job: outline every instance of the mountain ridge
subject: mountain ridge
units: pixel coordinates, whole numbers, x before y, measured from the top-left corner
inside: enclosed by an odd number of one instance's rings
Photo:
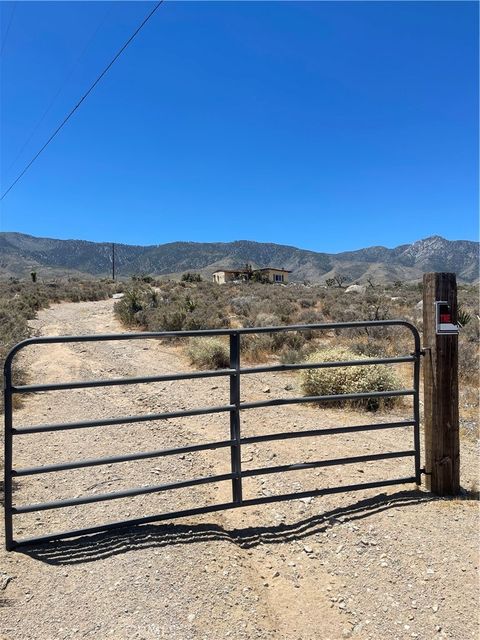
[[[116,270],[119,277],[142,274],[175,276],[186,271],[198,271],[208,278],[215,269],[242,266],[249,262],[255,267],[277,266],[291,270],[294,281],[322,281],[336,275],[343,275],[353,282],[364,282],[370,278],[379,282],[398,280],[417,281],[425,271],[453,271],[460,281],[472,283],[479,279],[479,242],[464,240],[446,240],[437,234],[417,241],[392,248],[377,246],[337,253],[317,252],[288,245],[244,240],[205,243],[189,241],[182,241],[142,246],[115,243]],[[27,277],[33,269],[41,276],[108,276],[111,272],[111,243],[82,240],[64,240],[37,237],[17,232],[0,232],[0,277]]]

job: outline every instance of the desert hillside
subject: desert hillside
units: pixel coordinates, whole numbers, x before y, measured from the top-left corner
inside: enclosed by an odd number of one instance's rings
[[[244,266],[247,262],[256,267],[274,266],[291,270],[291,280],[321,282],[336,275],[343,275],[348,282],[366,282],[370,280],[377,282],[412,281],[421,279],[423,273],[429,271],[455,272],[459,281],[471,283],[477,280],[479,275],[479,243],[469,241],[449,241],[436,235],[411,244],[402,245],[395,248],[373,247],[338,254],[320,253],[277,244],[241,241],[227,243],[207,243],[179,242],[147,246],[115,245],[115,259],[117,276],[124,277],[143,274],[152,275],[165,275],[180,274],[187,271],[198,271],[208,278],[215,269]],[[60,240],[34,237],[18,233],[0,233],[0,276],[28,277],[33,269],[43,278],[55,275],[75,275],[110,276],[112,269],[112,246],[108,243],[99,243],[76,240]]]

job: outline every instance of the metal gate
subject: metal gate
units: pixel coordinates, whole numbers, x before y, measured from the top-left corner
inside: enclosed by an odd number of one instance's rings
[[[419,378],[421,349],[419,333],[414,325],[402,320],[389,320],[252,328],[170,332],[43,337],[28,339],[16,345],[7,356],[4,367],[5,473],[5,528],[6,548],[10,550],[20,545],[94,533],[116,528],[265,503],[408,483],[421,483],[419,428]],[[116,379],[107,379],[46,384],[14,385],[12,379],[12,365],[15,355],[27,346],[37,344],[70,343],[199,337],[230,336],[230,363],[227,369]],[[19,426],[13,426],[13,395],[43,392],[219,377],[228,376],[230,380],[230,399],[227,405],[195,408],[187,410],[66,423]],[[230,439],[175,448],[93,459],[87,459],[27,468],[13,467],[13,439],[29,434],[152,421],[217,413],[226,412],[230,414]],[[13,505],[12,480],[26,476],[215,449],[230,449],[231,473],[194,478],[174,483],[139,487],[103,494],[88,495],[43,503],[19,505]],[[405,356],[361,360],[241,367],[240,358],[241,335],[298,331],[359,329],[404,326],[413,335],[413,351]],[[20,540],[15,539],[13,533],[13,516],[33,512],[160,492],[227,480],[232,480],[232,497],[230,502],[200,506],[182,511],[170,512]],[[409,363],[413,363],[412,387],[406,389],[335,395],[291,397],[252,402],[240,402],[240,385],[242,376],[258,373],[381,364]],[[389,397],[410,395],[413,399],[413,416],[402,421],[287,432],[241,437],[241,415],[243,411],[279,405]],[[241,466],[241,449],[243,445],[268,441],[400,428],[413,427],[413,447],[406,450],[244,470]],[[412,476],[372,482],[246,499],[242,498],[242,479],[259,475],[388,459],[402,457],[413,457]]]

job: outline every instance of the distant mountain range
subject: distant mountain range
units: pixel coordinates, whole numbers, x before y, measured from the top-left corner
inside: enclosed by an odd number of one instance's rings
[[[179,242],[147,246],[115,244],[116,271],[119,278],[142,274],[176,276],[187,271],[201,272],[207,279],[216,269],[241,267],[248,263],[255,267],[274,266],[291,270],[291,280],[321,282],[336,275],[345,275],[349,282],[364,282],[371,278],[374,282],[411,281],[417,280],[427,271],[455,272],[459,280],[470,284],[479,280],[479,243],[465,240],[450,241],[438,236],[428,238],[394,248],[374,247],[335,254],[320,253],[283,245],[240,240],[228,243],[207,243]],[[0,236],[0,277],[28,277],[33,269],[40,278],[69,275],[86,276],[110,276],[112,263],[112,246],[108,243],[40,238],[13,232],[2,232]]]

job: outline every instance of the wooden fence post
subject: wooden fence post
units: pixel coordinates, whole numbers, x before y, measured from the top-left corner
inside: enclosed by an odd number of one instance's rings
[[[439,496],[459,494],[460,487],[458,384],[458,334],[436,334],[436,301],[444,301],[449,304],[451,313],[451,322],[457,325],[457,297],[456,276],[452,273],[425,273],[423,280],[423,332],[425,353],[424,364],[424,419],[426,484],[428,489]]]

